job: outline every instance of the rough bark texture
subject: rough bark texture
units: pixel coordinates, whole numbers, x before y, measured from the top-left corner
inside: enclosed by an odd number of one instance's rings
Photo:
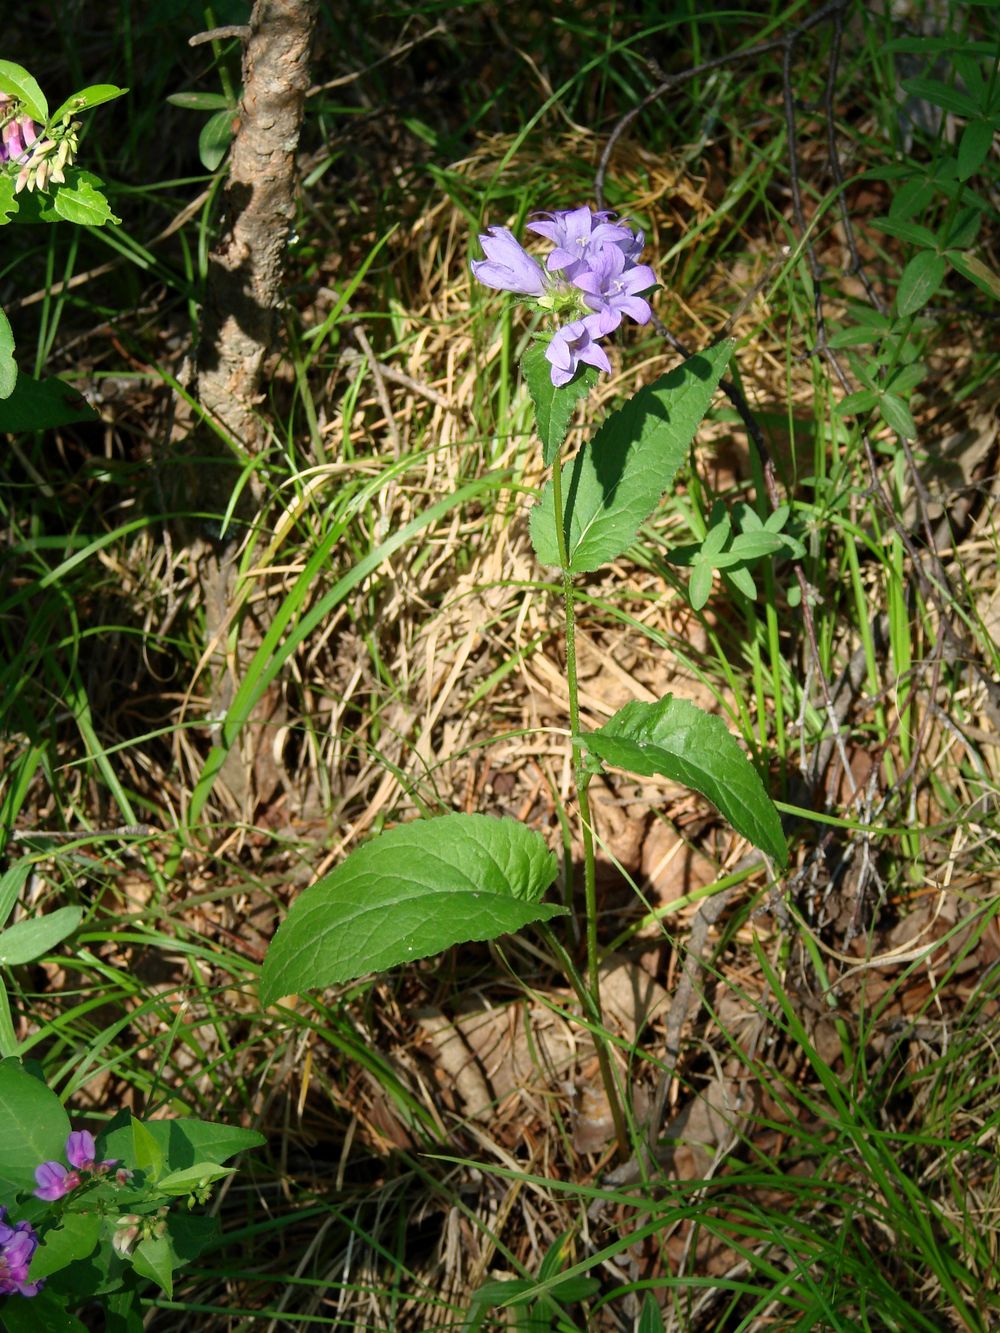
[[[244,57],[244,94],[231,153],[226,198],[229,226],[222,244],[211,257],[198,363],[199,399],[235,439],[252,452],[257,441],[258,427],[255,414],[262,360],[271,345],[284,270],[287,240],[295,209],[296,152],[308,79],[309,48],[317,10],[316,0],[256,0]]]
[[[244,470],[241,458],[259,449],[263,432],[257,409],[261,399],[261,367],[274,339],[289,231],[295,215],[296,154],[309,72],[309,53],[319,0],[256,0],[243,60],[244,92],[231,153],[226,193],[227,227],[222,240],[210,259],[197,365],[198,398],[225,435],[206,431],[198,449],[199,465],[196,483],[201,512],[225,514],[235,484]],[[257,635],[246,621],[237,629],[235,653],[225,652],[235,585],[235,555],[246,525],[259,520],[263,491],[254,478],[244,490],[229,533],[204,542],[199,559],[208,645],[212,650],[212,715],[219,718],[228,708],[243,657]],[[228,758],[221,775],[239,813],[249,818],[254,801],[275,783],[268,721],[277,722],[278,698],[271,698]]]

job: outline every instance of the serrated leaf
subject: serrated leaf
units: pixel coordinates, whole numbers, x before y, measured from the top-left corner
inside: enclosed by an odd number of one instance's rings
[[[78,179],[74,182],[50,187],[55,211],[62,219],[79,225],[98,226],[108,223],[119,224],[122,220],[112,213],[108,201],[102,192],[87,179]]]
[[[284,995],[329,986],[441,952],[455,943],[491,939],[565,912],[563,908],[538,902],[556,876],[556,860],[539,834],[514,819],[452,814],[395,827],[359,848],[329,875],[299,896],[279,928],[265,958],[259,991],[264,1006]]]
[[[142,1241],[133,1251],[132,1262],[136,1272],[158,1284],[170,1299],[173,1293],[173,1272],[180,1262],[171,1245],[168,1236],[150,1238]]]
[[[956,270],[985,293],[996,299],[1000,299],[1000,276],[991,269],[974,254],[968,251],[948,250],[945,256]]]
[[[109,84],[88,85],[72,95],[52,115],[52,123],[57,124],[62,120],[116,99],[127,93],[128,89]]]
[[[909,440],[915,439],[917,434],[915,423],[907,405],[903,399],[894,394],[886,392],[882,395],[879,401],[879,409],[882,416],[891,429]]]
[[[13,354],[15,345],[11,326],[3,310],[0,308],[0,400],[8,400],[14,391],[18,375],[18,368]]]
[[[39,380],[19,371],[13,391],[6,399],[0,395],[0,431],[15,434],[47,429],[75,422],[97,420],[97,414],[74,387],[55,377]]]
[[[213,171],[220,165],[229,149],[234,133],[233,126],[236,112],[227,107],[209,118],[199,134],[198,147],[200,161],[207,171]]]
[[[558,387],[552,384],[550,363],[545,359],[546,342],[533,342],[521,359],[521,367],[535,411],[535,426],[542,444],[543,463],[547,466],[551,466],[564,440],[573,417],[575,406],[597,382],[598,372],[595,367],[585,366],[568,385]]]
[[[983,117],[968,122],[962,134],[957,154],[958,162],[959,179],[964,181],[974,174],[986,159],[992,146],[994,131],[992,124]]]
[[[46,99],[35,79],[20,65],[4,60],[0,60],[0,91],[20,100],[26,113],[36,122],[43,123],[48,120],[48,108]]]
[[[22,965],[40,957],[54,948],[77,928],[82,917],[82,909],[78,906],[68,906],[42,916],[18,922],[0,933],[0,965],[9,966]]]
[[[896,307],[898,314],[905,317],[916,313],[932,298],[939,288],[947,270],[947,262],[944,256],[926,249],[917,254],[908,262],[903,271],[896,297]]]
[[[778,813],[752,763],[720,718],[704,712],[689,701],[669,695],[655,703],[636,701],[627,704],[598,730],[582,737],[588,749],[605,762],[643,776],[659,774],[694,789],[711,800],[737,831],[784,866],[789,856]]]
[[[707,412],[732,353],[734,342],[727,340],[687,359],[682,365],[641,390],[605,420],[591,439],[563,469],[564,520],[570,568],[577,573],[591,572],[625,552],[671,482]],[[531,536],[538,559],[547,566],[560,564],[550,479],[531,515]]]
[[[0,1198],[35,1188],[34,1168],[44,1161],[61,1160],[70,1130],[69,1119],[58,1097],[42,1082],[26,1071],[17,1059],[9,1058],[0,1062],[0,1123],[4,1128],[0,1141]]]

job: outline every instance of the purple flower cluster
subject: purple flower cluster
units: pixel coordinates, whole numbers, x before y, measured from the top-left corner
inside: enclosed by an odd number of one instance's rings
[[[650,306],[641,294],[657,285],[653,268],[637,262],[644,247],[644,233],[614,219],[614,213],[582,207],[542,214],[528,224],[528,229],[552,243],[544,267],[522,247],[508,228],[493,227],[479,237],[486,259],[472,261],[473,274],[483,285],[535,299],[539,307],[568,318],[554,333],[545,354],[551,366],[551,380],[556,387],[569,383],[582,363],[610,373],[610,363],[598,340],[616,330],[625,315],[642,325],[651,319]]]
[[[27,114],[18,114],[19,103],[7,94],[0,93],[0,168],[9,161],[20,167],[15,184],[15,192],[38,189],[45,190],[49,184],[65,184],[64,168],[73,163],[78,147],[79,122],[70,123],[66,118],[57,126],[50,126],[46,138],[39,138],[39,128]]]
[[[31,1282],[27,1281],[30,1262],[39,1243],[39,1239],[32,1225],[24,1220],[11,1226],[6,1220],[6,1208],[0,1205],[0,1295],[18,1294],[29,1297],[37,1294],[43,1284],[42,1280]]]
[[[34,1170],[37,1188],[33,1191],[36,1197],[51,1202],[63,1197],[78,1187],[82,1182],[81,1172],[103,1174],[116,1165],[116,1160],[95,1162],[96,1146],[94,1138],[88,1131],[70,1132],[66,1142],[65,1155],[72,1169],[68,1170],[59,1161],[45,1161]]]

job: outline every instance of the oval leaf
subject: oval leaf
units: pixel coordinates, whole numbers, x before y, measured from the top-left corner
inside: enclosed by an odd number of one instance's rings
[[[459,942],[491,939],[563,913],[565,909],[537,901],[556,877],[556,861],[541,836],[517,821],[478,815],[454,814],[395,827],[359,848],[328,876],[301,894],[278,930],[266,956],[259,989],[261,1004],[267,1005],[284,995],[337,984],[437,953]]]
[[[0,308],[0,400],[8,399],[13,392],[17,381],[18,370],[13,354],[15,345],[11,326],[4,312]]]
[[[107,222],[118,224],[121,220],[112,213],[106,197],[89,180],[78,177],[74,182],[52,188],[54,210],[62,219],[80,225],[99,226]],[[67,182],[71,180],[71,173],[67,171]]]
[[[570,568],[576,573],[590,572],[625,552],[673,479],[700,424],[707,412],[735,345],[729,339],[687,359],[682,365],[638,392],[604,421],[594,436],[563,469],[564,512]],[[560,564],[550,480],[531,516],[531,535],[536,553],[543,565]]]
[[[0,1063],[0,1120],[5,1130],[0,1137],[0,1197],[6,1198],[16,1192],[35,1188],[34,1168],[46,1160],[62,1160],[71,1123],[58,1097],[41,1081],[25,1071],[19,1060],[9,1057]]]
[[[48,118],[48,108],[46,99],[35,79],[20,65],[4,60],[0,60],[0,91],[20,100],[24,110],[35,122],[44,123]]]
[[[52,116],[52,124],[58,124],[61,120],[116,99],[124,95],[129,90],[110,84],[100,84],[85,87],[67,99]]]
[[[598,730],[584,737],[587,748],[605,762],[643,776],[659,774],[694,789],[711,800],[737,831],[784,866],[789,856],[778,814],[755,768],[721,719],[705,712],[689,701],[669,695],[653,704],[635,700],[626,705]]]
[[[20,371],[12,392],[7,398],[0,394],[0,432],[20,433],[51,428],[78,421],[92,421],[97,419],[97,414],[74,387],[55,377],[38,380]]]
[[[902,273],[896,299],[897,312],[903,316],[909,316],[920,310],[938,290],[948,267],[944,256],[926,249],[914,256],[907,264]]]
[[[77,928],[82,917],[82,909],[78,906],[68,906],[42,916],[18,922],[0,934],[0,965],[9,966],[22,965],[42,956],[54,948]]]
[[[236,113],[232,108],[226,107],[210,117],[201,130],[198,141],[199,158],[206,170],[213,171],[218,167],[225,157],[233,138]]]
[[[545,358],[547,343],[539,341],[532,344],[521,359],[521,367],[535,410],[536,429],[542,443],[543,459],[546,466],[551,466],[556,457],[568,431],[576,403],[586,396],[597,380],[598,372],[596,368],[587,366],[567,385],[558,388],[551,382],[551,365]]]

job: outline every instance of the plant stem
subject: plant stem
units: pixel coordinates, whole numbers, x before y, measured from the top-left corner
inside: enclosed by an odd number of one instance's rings
[[[601,1029],[603,1021],[600,991],[600,962],[597,927],[596,869],[592,821],[588,790],[592,774],[587,771],[580,743],[579,699],[575,635],[575,597],[565,532],[562,487],[561,448],[553,462],[552,477],[557,543],[561,568],[565,617],[566,665],[574,778],[579,807],[584,855],[584,874],[588,988],[592,1013],[596,1027],[595,1043],[604,1089],[610,1105],[618,1147],[623,1161],[629,1156],[629,1147],[624,1116],[614,1077],[609,1045]]]

